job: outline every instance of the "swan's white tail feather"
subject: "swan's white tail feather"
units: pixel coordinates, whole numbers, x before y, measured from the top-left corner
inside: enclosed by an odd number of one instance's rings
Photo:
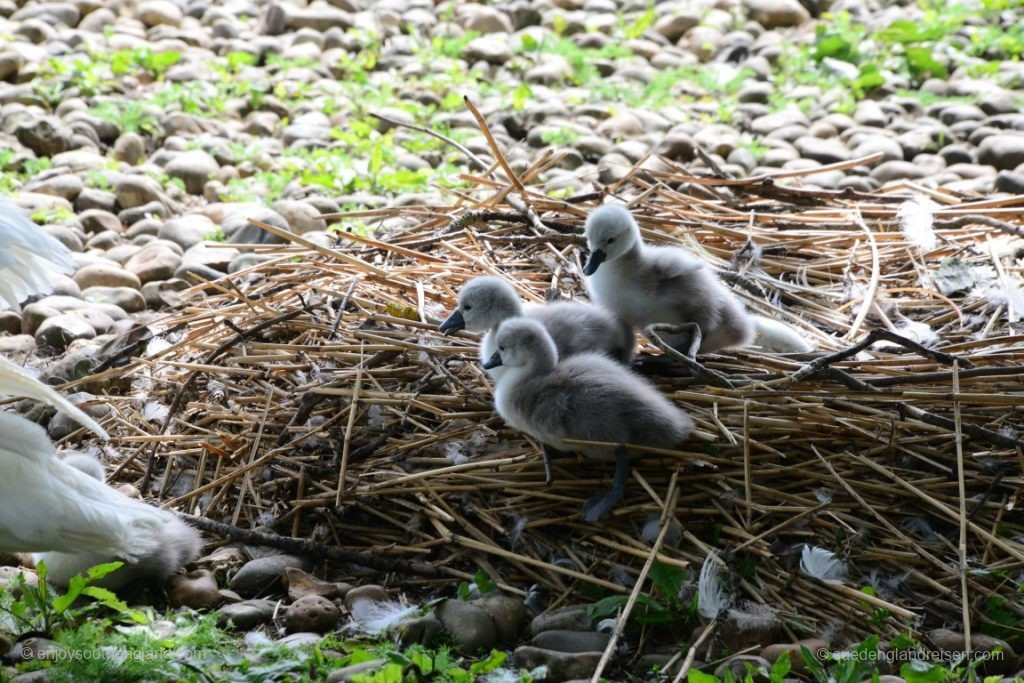
[[[781,322],[760,316],[754,315],[756,334],[753,345],[769,352],[780,353],[808,353],[814,350],[815,346],[801,336],[795,329]]]
[[[55,550],[67,552],[101,552],[132,560],[154,551],[160,545],[160,534],[166,525],[176,520],[172,513],[129,498],[54,457],[53,448],[41,427],[17,416],[0,412],[0,433],[4,436],[0,449],[0,552],[43,552]]]
[[[104,429],[90,417],[55,390],[32,376],[22,368],[0,356],[0,395],[10,395],[31,398],[48,404],[72,417],[75,421],[89,429],[99,436],[104,439],[109,438]]]
[[[71,273],[74,269],[74,262],[67,247],[32,222],[19,207],[8,201],[0,199],[0,283],[0,306],[13,307],[30,295],[50,293],[53,288],[53,276],[58,273]]]

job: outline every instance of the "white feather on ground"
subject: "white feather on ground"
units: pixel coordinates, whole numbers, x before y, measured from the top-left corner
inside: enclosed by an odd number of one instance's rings
[[[747,602],[740,608],[732,608],[728,610],[729,619],[735,623],[737,630],[744,631],[767,629],[779,624],[781,621],[776,610],[770,606],[751,602]]]
[[[53,276],[60,273],[69,274],[74,271],[74,262],[68,249],[60,242],[31,221],[17,205],[0,198],[0,308],[12,308],[31,295],[50,293],[54,287]]]
[[[934,222],[934,213],[940,206],[926,196],[919,196],[902,204],[899,209],[898,214],[901,229],[907,240],[923,251],[929,251],[935,248],[937,239],[933,226]]]
[[[1018,281],[1010,279],[1004,285],[1003,290],[1008,306],[1007,314],[1009,322],[1014,323],[1024,317],[1024,294]]]
[[[828,550],[820,547],[805,545],[802,552],[800,567],[805,574],[829,584],[842,584],[847,574],[847,568],[844,562]]]
[[[726,591],[718,579],[718,567],[717,554],[712,550],[707,556],[702,566],[698,584],[698,601],[697,608],[699,613],[706,618],[713,619],[719,615],[721,611],[727,608],[730,601]]]
[[[903,318],[896,327],[895,333],[920,344],[926,347],[931,348],[939,344],[940,338],[928,324],[921,322]],[[873,349],[892,347],[892,342],[881,340],[872,345]]]
[[[387,631],[416,613],[420,609],[416,606],[407,606],[395,601],[358,600],[352,607],[351,613],[352,621],[345,629],[349,631],[370,635],[375,635]]]
[[[784,323],[761,316],[753,315],[752,319],[755,327],[755,339],[751,345],[770,353],[808,353],[814,350],[815,346],[799,334],[795,329]]]

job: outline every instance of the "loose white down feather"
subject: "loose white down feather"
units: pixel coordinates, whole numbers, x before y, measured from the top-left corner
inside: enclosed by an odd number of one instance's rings
[[[74,263],[67,247],[33,223],[17,206],[6,200],[0,199],[0,308],[14,308],[25,298],[37,294],[45,294],[54,290],[53,276],[58,273],[70,274],[74,269]]]
[[[800,567],[805,574],[829,584],[842,584],[847,574],[847,568],[844,562],[829,550],[815,546],[810,546],[805,544],[802,551]]]
[[[755,326],[756,334],[752,345],[770,353],[809,353],[815,349],[814,345],[801,336],[796,330],[784,323],[761,316],[754,315],[752,318]]]
[[[936,247],[937,241],[933,226],[934,220],[934,213],[940,206],[926,196],[919,196],[902,204],[899,209],[898,213],[901,229],[907,240],[923,251],[931,251]]]
[[[725,589],[718,579],[717,573],[718,569],[717,554],[712,550],[707,556],[702,566],[698,582],[698,598],[697,611],[706,618],[713,619],[729,606],[730,599]]]

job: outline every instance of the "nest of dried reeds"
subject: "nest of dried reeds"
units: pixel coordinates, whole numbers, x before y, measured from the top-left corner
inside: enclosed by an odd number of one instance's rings
[[[297,538],[340,559],[377,558],[377,567],[396,571],[408,587],[426,587],[484,570],[511,593],[539,583],[558,602],[580,593],[626,593],[648,559],[696,573],[713,548],[729,578],[734,600],[770,605],[797,638],[841,622],[856,636],[968,622],[976,629],[994,624],[993,601],[1021,617],[1011,594],[1024,562],[1024,530],[1017,507],[1022,465],[1024,346],[1012,297],[1001,301],[992,291],[1015,287],[1014,245],[1023,198],[985,200],[904,184],[871,194],[810,189],[799,182],[803,172],[740,180],[695,173],[663,160],[649,160],[618,186],[587,197],[553,200],[530,183],[556,160],[549,154],[518,178],[497,158],[447,205],[374,210],[345,216],[402,223],[370,238],[340,231],[333,246],[286,234],[288,246],[251,246],[272,260],[188,291],[184,303],[156,326],[146,354],[87,379],[122,388],[109,398],[118,416],[106,424],[124,456],[119,477],[144,482],[163,504],[221,524]],[[554,484],[546,487],[538,446],[505,426],[492,410],[490,386],[477,362],[474,335],[442,336],[436,329],[465,281],[486,272],[506,276],[528,301],[542,301],[548,290],[580,296],[581,221],[606,194],[629,201],[649,241],[686,245],[718,269],[751,309],[794,325],[822,351],[800,358],[741,350],[701,357],[703,371],[662,365],[649,378],[693,416],[699,431],[685,452],[650,452],[635,463],[627,499],[605,523],[581,523],[581,502],[611,477],[611,465],[579,460],[554,460]],[[901,203],[919,194],[936,201],[936,247],[924,251],[906,240],[896,216]],[[846,585],[830,585],[800,572],[798,558],[804,545],[828,548],[850,566]],[[942,269],[986,274],[997,288],[940,292]],[[929,325],[940,341],[906,345],[906,320]]]

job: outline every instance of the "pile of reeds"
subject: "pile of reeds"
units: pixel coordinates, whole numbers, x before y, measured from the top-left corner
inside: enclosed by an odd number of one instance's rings
[[[728,573],[734,600],[768,604],[798,637],[842,622],[857,636],[971,622],[973,629],[996,622],[1000,609],[1022,616],[1012,597],[1024,558],[1021,513],[1024,340],[1016,323],[1020,266],[1013,256],[1024,198],[986,199],[956,196],[907,184],[870,194],[809,189],[798,178],[813,171],[735,180],[650,159],[621,184],[587,197],[553,200],[531,184],[555,159],[549,154],[518,178],[499,161],[471,177],[448,205],[385,209],[342,215],[334,246],[286,234],[287,246],[250,246],[272,260],[185,292],[185,302],[152,331],[147,351],[126,365],[91,376],[122,388],[109,397],[118,417],[107,422],[124,457],[118,478],[140,482],[166,505],[222,524],[326,544],[335,559],[377,558],[376,567],[394,570],[411,591],[470,578],[481,569],[512,593],[539,583],[556,602],[585,595],[627,593],[649,557],[695,576],[712,548]],[[741,350],[701,357],[696,368],[657,364],[648,377],[694,417],[699,431],[684,452],[648,452],[633,468],[627,500],[602,524],[579,520],[582,501],[609,481],[612,466],[583,460],[554,460],[554,484],[546,487],[538,445],[506,427],[491,409],[491,388],[477,361],[474,335],[443,336],[436,330],[466,280],[485,273],[507,276],[526,300],[540,302],[552,288],[565,297],[581,296],[582,219],[610,194],[630,203],[648,241],[688,246],[717,268],[753,311],[785,321],[815,342],[821,352],[801,358]],[[898,211],[906,200],[923,194],[935,201],[935,247],[922,250],[901,233]],[[803,574],[798,563],[804,544],[830,549],[850,566],[844,585],[828,584]],[[343,231],[350,218],[391,221],[371,238]],[[977,280],[953,292],[947,280],[960,276]],[[932,342],[907,320],[928,325],[940,341]],[[639,590],[658,596],[646,581]]]

